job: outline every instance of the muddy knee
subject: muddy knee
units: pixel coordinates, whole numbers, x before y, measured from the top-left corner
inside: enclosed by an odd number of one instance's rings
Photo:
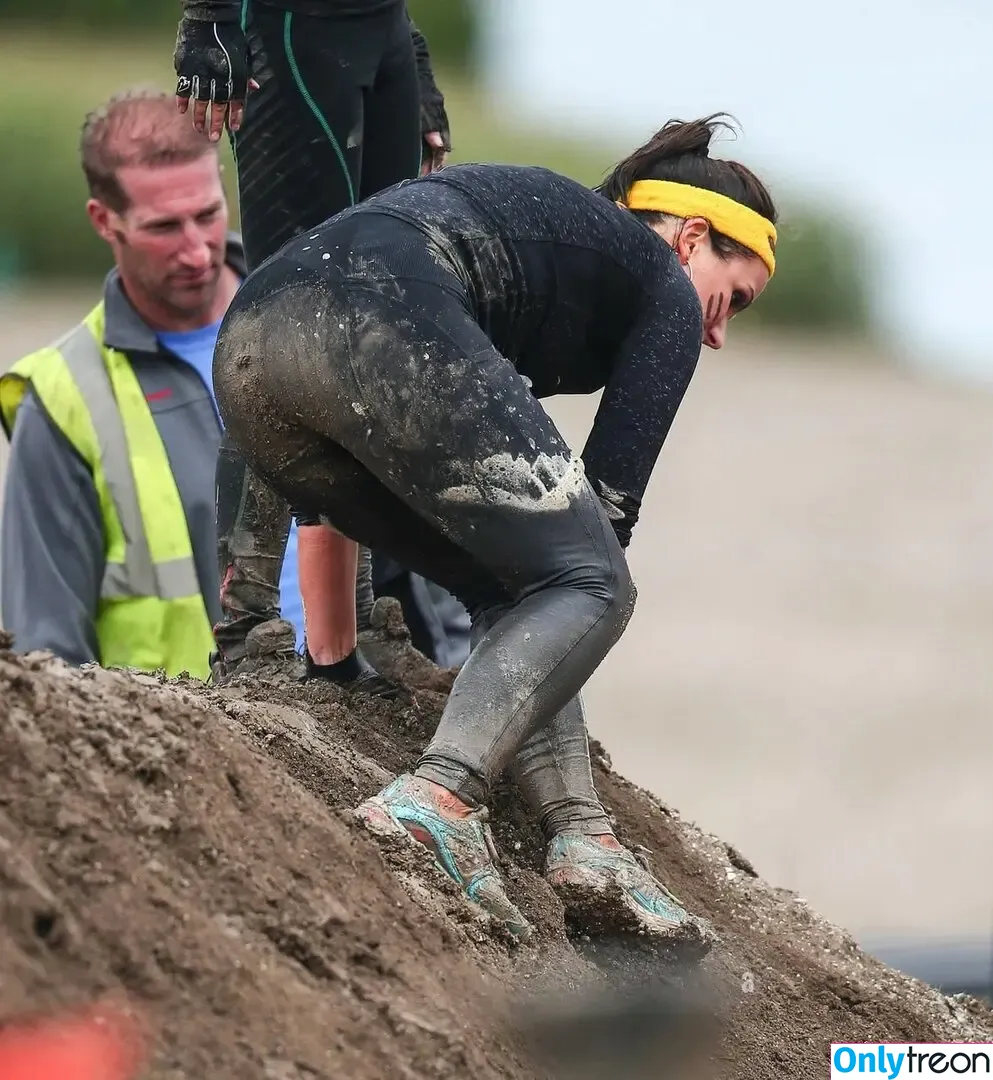
[[[570,567],[567,584],[596,601],[599,609],[597,631],[613,643],[620,637],[632,617],[637,594],[624,554],[617,544],[612,543],[591,550],[583,562]]]

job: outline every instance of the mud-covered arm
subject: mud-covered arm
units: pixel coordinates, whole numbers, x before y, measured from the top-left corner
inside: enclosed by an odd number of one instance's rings
[[[3,627],[14,635],[17,652],[46,649],[75,665],[100,659],[94,622],[105,565],[103,527],[98,498],[90,471],[29,390],[17,413],[10,450],[0,527],[0,599]]]
[[[414,49],[419,82],[422,136],[436,131],[442,138],[444,150],[448,152],[452,151],[450,128],[443,96],[436,83],[432,68],[427,41],[408,14],[407,17]]]
[[[622,547],[627,547],[640,513],[641,503],[659,455],[698,362],[702,339],[702,314],[696,292],[684,274],[669,272],[656,294],[650,298],[619,349],[582,456],[586,473],[606,510]]]

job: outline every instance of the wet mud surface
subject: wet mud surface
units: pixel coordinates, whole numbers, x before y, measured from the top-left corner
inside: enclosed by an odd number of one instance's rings
[[[151,1023],[154,1047],[145,1075],[166,1080],[310,1080],[337,1077],[532,1077],[549,1075],[530,1058],[514,1018],[571,1006],[574,994],[680,976],[649,951],[568,935],[559,902],[540,876],[541,838],[509,786],[494,798],[494,827],[509,891],[538,929],[532,944],[515,948],[471,909],[447,880],[408,846],[382,847],[351,820],[348,811],[412,761],[437,720],[452,674],[407,662],[412,697],[397,704],[343,696],[334,688],[298,684],[278,673],[242,679],[224,688],[97,670],[74,671],[44,655],[19,658],[0,650],[0,1022],[123,994]],[[704,1049],[704,1077],[824,1077],[830,1041],[993,1041],[993,1013],[974,1000],[948,998],[865,957],[847,934],[825,922],[797,897],[758,878],[747,858],[612,771],[607,750],[594,743],[596,783],[624,842],[645,850],[654,869],[691,909],[711,920],[721,939],[698,973],[721,1022]],[[628,1060],[636,1037],[614,1043],[598,1041],[617,1062],[616,1075],[638,1075]],[[653,1075],[660,1075],[667,1049],[656,1022]]]

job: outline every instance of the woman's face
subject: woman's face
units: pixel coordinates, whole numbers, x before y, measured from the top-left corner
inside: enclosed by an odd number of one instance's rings
[[[732,256],[726,259],[718,255],[711,244],[709,224],[703,218],[691,218],[679,223],[662,222],[655,228],[672,246],[695,287],[701,302],[704,318],[703,344],[712,349],[720,349],[725,342],[729,320],[755,300],[765,288],[769,280],[769,272],[764,262],[756,256]]]

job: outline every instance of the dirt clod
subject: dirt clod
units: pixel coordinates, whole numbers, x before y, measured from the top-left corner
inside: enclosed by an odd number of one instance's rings
[[[419,679],[412,702],[388,703],[285,679],[245,678],[221,689],[92,669],[73,671],[49,657],[0,655],[0,1022],[123,994],[150,1017],[155,1051],[146,1075],[161,1080],[315,1080],[425,1077],[521,1080],[541,1075],[508,1020],[525,996],[556,1003],[620,975],[647,978],[666,973],[658,955],[567,933],[561,903],[540,875],[540,840],[510,787],[502,785],[494,800],[494,825],[509,893],[536,927],[533,942],[513,949],[441,874],[405,846],[386,851],[348,813],[392,776],[410,767],[439,714],[449,674]],[[799,897],[764,883],[746,858],[612,772],[606,752],[595,747],[596,780],[624,843],[643,851],[677,897],[712,924],[720,940],[699,971],[723,1002],[726,1023],[710,1062],[720,1078],[824,1077],[829,1041],[993,1041],[993,1012],[972,999],[948,998],[863,956],[848,935],[823,921]]]

